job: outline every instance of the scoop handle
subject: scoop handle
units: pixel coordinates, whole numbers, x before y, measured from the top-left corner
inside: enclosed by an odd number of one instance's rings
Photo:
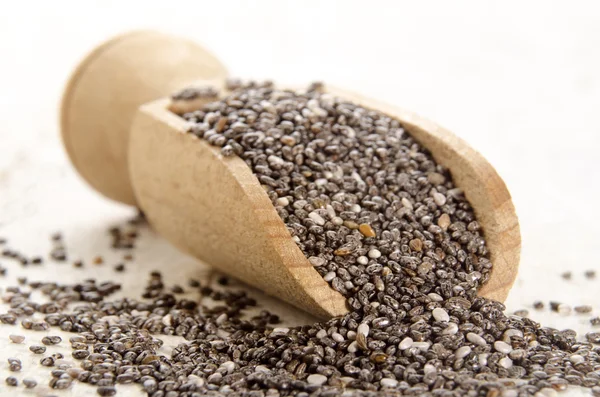
[[[132,188],[128,164],[128,148],[131,125],[139,107],[143,104],[171,94],[193,80],[225,79],[228,73],[220,61],[199,45],[191,41],[152,31],[136,31],[115,37],[97,47],[77,67],[66,86],[62,101],[60,117],[62,139],[68,155],[79,173],[92,187],[108,198],[130,205],[136,205],[137,201]]]

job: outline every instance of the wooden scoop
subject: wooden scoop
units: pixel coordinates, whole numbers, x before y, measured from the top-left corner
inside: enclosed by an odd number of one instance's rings
[[[95,49],[77,68],[66,88],[61,109],[61,127],[64,144],[71,160],[84,179],[97,190],[109,198],[141,208],[154,228],[177,247],[226,273],[322,318],[341,315],[347,312],[345,298],[331,288],[311,265],[294,242],[263,188],[244,161],[236,157],[223,158],[218,149],[186,132],[188,123],[168,109],[171,102],[167,96],[197,80],[207,81],[221,87],[227,75],[226,69],[216,58],[195,43],[154,32],[135,32],[114,38]],[[520,252],[520,231],[513,204],[504,183],[490,164],[463,141],[446,130],[409,112],[340,90],[326,89],[332,93],[395,117],[413,137],[431,151],[436,161],[449,168],[456,185],[464,190],[483,229],[493,264],[490,280],[480,291],[481,295],[501,301],[505,299],[516,277]]]

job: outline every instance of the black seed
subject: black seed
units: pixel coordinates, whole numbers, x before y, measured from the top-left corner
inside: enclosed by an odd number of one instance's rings
[[[6,378],[6,384],[9,386],[17,386],[18,384],[18,380],[14,377],[10,376]]]

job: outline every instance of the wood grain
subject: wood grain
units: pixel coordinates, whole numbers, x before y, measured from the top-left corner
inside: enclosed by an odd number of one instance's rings
[[[95,189],[107,197],[131,205],[136,204],[127,167],[129,132],[134,115],[141,104],[169,95],[195,79],[225,78],[228,73],[218,59],[194,42],[151,31],[138,31],[118,36],[97,47],[79,65],[70,79],[63,95],[60,118],[63,142],[69,157],[81,176]]]

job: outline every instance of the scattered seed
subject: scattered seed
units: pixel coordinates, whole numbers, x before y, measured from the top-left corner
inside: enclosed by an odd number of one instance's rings
[[[8,336],[12,343],[14,343],[19,344],[24,342],[25,340],[25,336],[12,334]]]
[[[576,306],[574,307],[574,311],[577,313],[584,314],[591,313],[592,311],[592,307],[589,305],[579,305],[581,306]]]
[[[600,344],[600,332],[590,332],[585,335],[588,342],[596,344]]]
[[[44,345],[54,345],[59,344],[62,340],[63,339],[59,336],[45,336],[47,337],[43,337],[41,341]]]
[[[29,348],[29,350],[35,354],[41,354],[45,353],[46,349],[46,347],[45,346],[37,345],[31,345]]]
[[[21,371],[22,367],[22,361],[16,358],[8,358],[9,370],[12,372],[17,372]]]
[[[117,272],[121,272],[125,271],[125,265],[122,263],[115,265],[114,270]]]
[[[5,379],[7,386],[18,386],[18,381],[15,377],[11,376],[10,376]]]

